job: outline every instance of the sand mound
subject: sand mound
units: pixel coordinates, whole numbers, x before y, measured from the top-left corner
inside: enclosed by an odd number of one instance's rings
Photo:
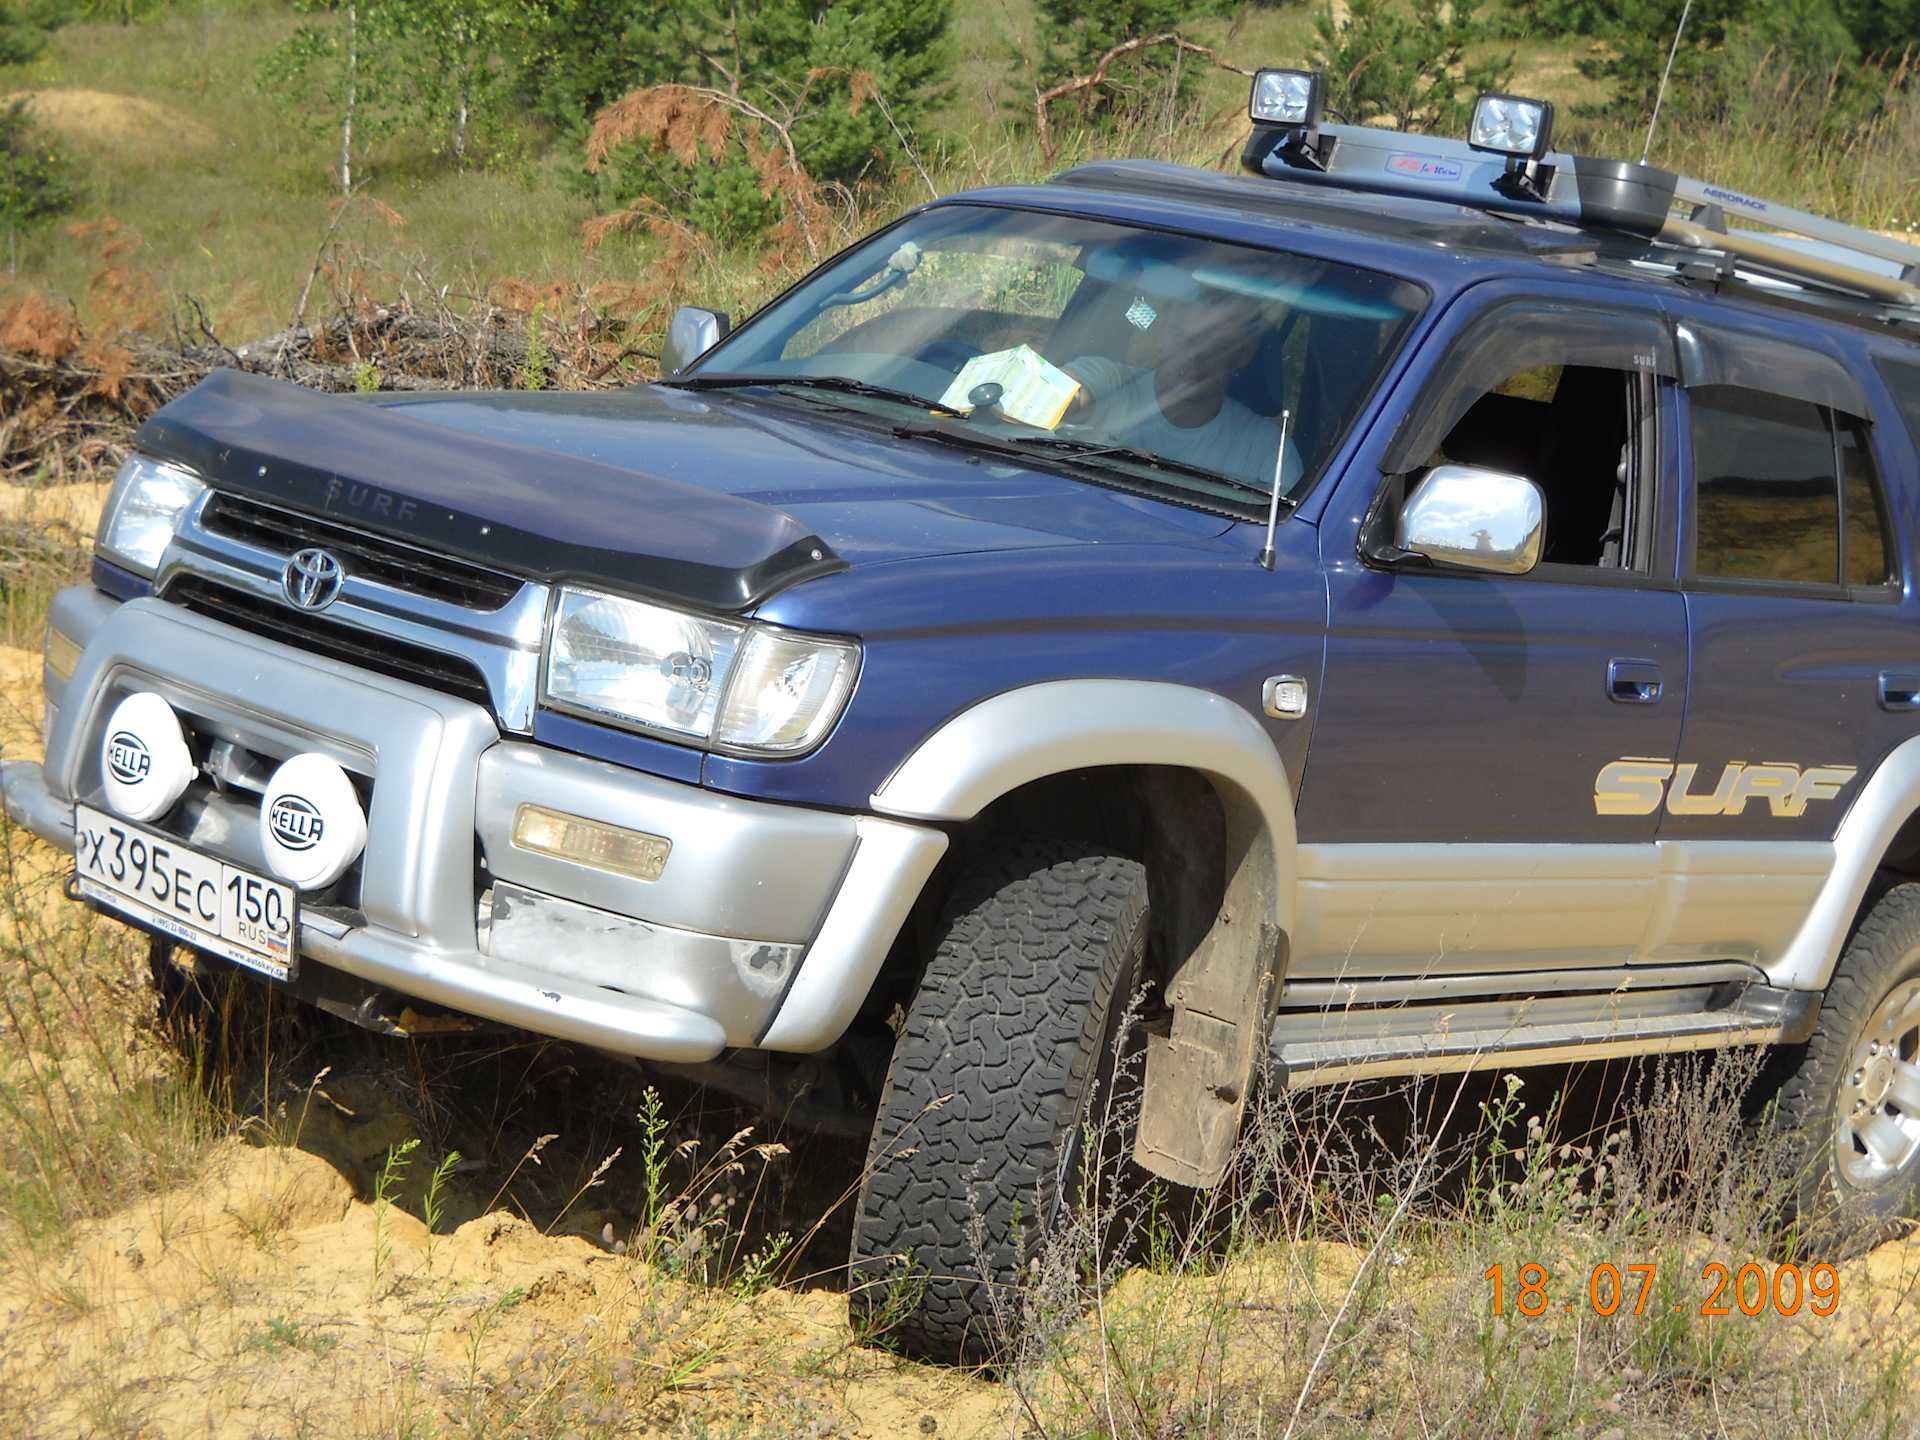
[[[36,1437],[99,1433],[111,1414],[123,1433],[147,1436],[265,1437],[439,1432],[637,1433],[641,1430],[792,1424],[792,1432],[922,1440],[928,1414],[950,1440],[1006,1429],[1008,1397],[973,1376],[909,1366],[881,1352],[849,1346],[840,1294],[775,1290],[749,1298],[689,1286],[575,1236],[549,1236],[512,1214],[495,1211],[429,1240],[425,1225],[403,1210],[365,1204],[332,1165],[300,1150],[216,1145],[197,1182],[84,1226],[65,1257],[0,1271],[0,1431]],[[753,1356],[791,1356],[781,1373],[823,1376],[813,1383],[760,1379]]]
[[[218,144],[218,137],[204,125],[151,100],[85,89],[51,89],[7,95],[0,103],[26,98],[35,121],[65,140],[105,147],[155,149],[201,148]]]

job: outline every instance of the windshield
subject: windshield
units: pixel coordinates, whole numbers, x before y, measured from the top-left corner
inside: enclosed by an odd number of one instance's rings
[[[834,262],[760,315],[683,377],[690,386],[790,379],[810,395],[898,420],[909,405],[945,439],[1008,445],[1150,476],[1157,487],[1235,509],[1264,506],[1278,476],[1282,495],[1297,500],[1324,465],[1427,297],[1414,283],[1334,262],[1080,218],[968,205],[939,208],[915,217]]]

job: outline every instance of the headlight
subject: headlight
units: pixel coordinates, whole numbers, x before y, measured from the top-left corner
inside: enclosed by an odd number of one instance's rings
[[[644,603],[564,588],[555,613],[546,666],[546,692],[549,700],[682,736],[705,739],[711,732],[721,693],[744,627]]]
[[[151,579],[183,513],[207,487],[185,468],[135,453],[123,464],[105,503],[97,533],[96,548],[103,557],[129,571]]]
[[[544,669],[544,696],[549,705],[733,752],[794,755],[816,746],[838,718],[858,672],[859,646],[851,640],[809,636],[698,616],[659,605],[572,589],[562,589],[555,609]]]

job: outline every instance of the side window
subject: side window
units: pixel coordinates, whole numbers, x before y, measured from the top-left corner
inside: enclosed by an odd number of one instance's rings
[[[1887,585],[1897,574],[1895,556],[1889,543],[1890,528],[1882,485],[1877,475],[1864,425],[1837,416],[1843,426],[1840,439],[1844,513],[1846,518],[1845,543],[1846,584],[1857,586]]]
[[[1705,385],[1689,389],[1695,474],[1695,576],[1700,579],[1836,589],[1843,584],[1883,585],[1889,572],[1879,489],[1865,436],[1858,422],[1814,402],[1731,385]]]
[[[1606,309],[1542,299],[1500,302],[1470,320],[1440,360],[1430,383],[1395,435],[1382,464],[1391,479],[1375,514],[1381,527],[1430,466],[1445,462],[1521,475],[1534,482],[1544,500],[1543,565],[1647,572],[1654,550],[1655,485],[1660,462],[1657,427],[1659,378],[1677,373],[1670,339],[1659,318],[1623,307]]]
[[[1643,568],[1645,546],[1634,544],[1644,487],[1638,483],[1649,459],[1636,441],[1652,428],[1641,421],[1650,410],[1651,386],[1640,374],[1604,365],[1554,364],[1530,367],[1507,376],[1476,401],[1442,439],[1434,459],[1521,474],[1534,481],[1545,497],[1546,529],[1542,552],[1543,563],[1604,568]]]

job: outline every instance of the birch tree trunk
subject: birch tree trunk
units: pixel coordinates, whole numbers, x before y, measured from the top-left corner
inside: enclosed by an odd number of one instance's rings
[[[471,66],[475,63],[476,37],[471,32],[463,15],[456,15],[453,27],[454,62],[457,78],[455,126],[453,136],[453,152],[457,162],[464,162],[466,155],[466,134],[470,112],[472,73]]]
[[[357,99],[357,6],[350,4],[347,8],[348,39],[347,44],[347,80],[343,122],[340,172],[343,197],[350,197],[352,188],[352,166],[351,151],[355,110]]]

